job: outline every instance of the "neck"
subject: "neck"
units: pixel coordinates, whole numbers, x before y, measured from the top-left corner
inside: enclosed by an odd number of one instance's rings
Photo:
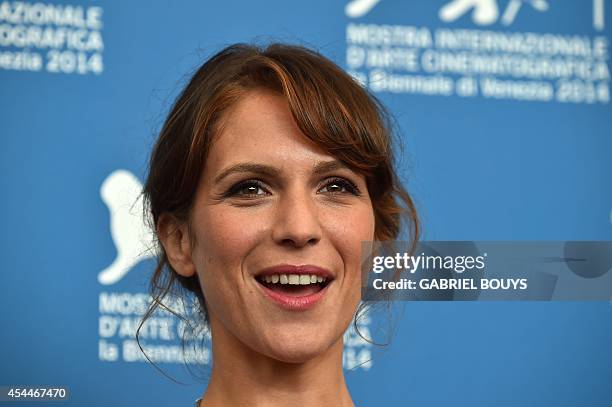
[[[208,407],[235,405],[264,406],[288,406],[290,405],[355,407],[347,388],[342,367],[343,342],[342,337],[325,352],[312,359],[302,363],[288,363],[279,361],[261,354],[248,347],[227,331],[211,318],[211,327],[214,339],[212,343],[213,365],[210,381],[201,404]]]

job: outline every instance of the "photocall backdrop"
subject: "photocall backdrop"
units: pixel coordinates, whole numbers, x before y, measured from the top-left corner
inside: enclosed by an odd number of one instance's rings
[[[152,143],[175,96],[193,71],[210,55],[230,43],[282,41],[312,46],[342,66],[385,103],[397,120],[405,147],[400,159],[400,172],[416,202],[427,240],[612,240],[612,115],[609,64],[612,4],[607,0],[480,0],[224,1],[142,2],[73,0],[69,2],[0,1],[0,131],[2,136],[0,190],[2,273],[0,288],[0,385],[63,386],[70,391],[68,406],[190,405],[206,386],[185,371],[179,338],[184,325],[168,314],[158,314],[143,332],[143,342],[161,370],[185,384],[172,382],[147,363],[134,342],[134,332],[147,301],[147,280],[155,264],[145,249],[150,238],[142,223],[138,197]],[[612,303],[600,302],[412,302],[397,304],[396,329],[391,345],[381,350],[347,331],[344,364],[353,398],[359,406],[611,406],[612,395]],[[209,347],[196,342],[186,358],[210,366]],[[361,324],[366,333],[381,321],[370,319]]]

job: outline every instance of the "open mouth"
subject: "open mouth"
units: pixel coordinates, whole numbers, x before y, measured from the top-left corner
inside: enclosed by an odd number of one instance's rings
[[[271,274],[273,275],[257,276],[256,280],[266,288],[278,294],[293,297],[302,297],[312,295],[317,293],[324,289],[333,279],[312,274]]]

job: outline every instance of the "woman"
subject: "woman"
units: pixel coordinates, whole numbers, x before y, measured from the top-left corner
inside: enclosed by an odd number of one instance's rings
[[[172,108],[153,151],[144,195],[160,245],[159,263],[151,282],[155,300],[150,312],[176,284],[198,296],[202,318],[212,337],[212,371],[208,386],[197,406],[353,406],[342,371],[343,334],[354,317],[360,300],[360,250],[362,241],[394,239],[399,233],[401,216],[406,215],[413,240],[418,232],[415,208],[394,172],[388,121],[380,104],[339,67],[316,52],[297,46],[274,44],[263,49],[243,44],[230,46],[212,57],[197,71]]]

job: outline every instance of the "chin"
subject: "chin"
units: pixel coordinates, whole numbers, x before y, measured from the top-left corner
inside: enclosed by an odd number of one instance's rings
[[[272,354],[268,355],[272,358],[281,362],[295,364],[304,363],[316,358],[322,355],[325,350],[321,349],[306,348],[298,347],[289,347],[285,349],[275,349]]]
[[[313,334],[309,336],[291,335],[277,335],[272,342],[267,346],[268,350],[265,354],[272,358],[285,363],[303,363],[318,357],[329,351],[334,342],[332,338],[328,339],[319,333],[319,335]]]

